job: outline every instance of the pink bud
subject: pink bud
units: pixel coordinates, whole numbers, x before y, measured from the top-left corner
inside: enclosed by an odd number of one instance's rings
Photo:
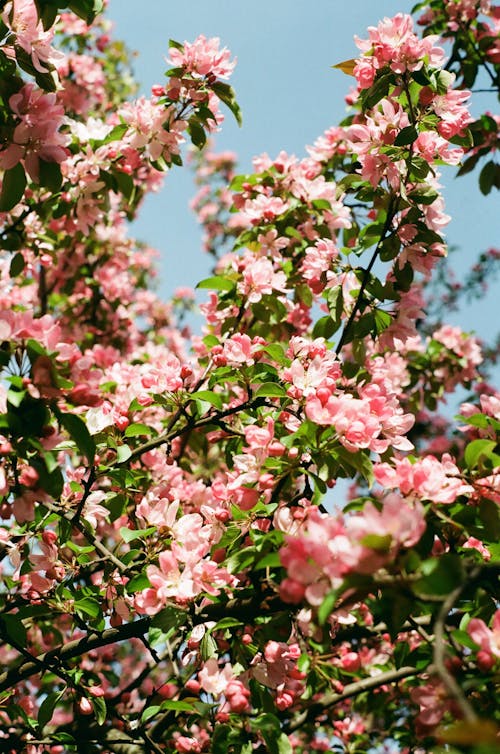
[[[91,701],[86,698],[81,698],[78,703],[79,710],[81,714],[86,715],[90,715],[93,711],[93,707]]]

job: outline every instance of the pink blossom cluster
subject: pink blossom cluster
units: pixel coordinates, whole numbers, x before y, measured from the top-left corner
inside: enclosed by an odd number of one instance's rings
[[[444,61],[444,51],[436,45],[438,37],[434,35],[429,35],[421,39],[414,33],[413,20],[409,15],[399,13],[392,18],[386,18],[376,27],[368,27],[369,38],[365,41],[356,37],[356,44],[365,55],[356,62],[354,74],[361,89],[371,86],[376,73],[387,66],[396,73],[403,73],[420,69],[425,61],[433,67],[440,67]]]
[[[477,368],[483,359],[478,339],[463,332],[459,327],[449,325],[445,325],[432,333],[433,340],[443,344],[451,353],[457,357],[459,369],[448,372],[445,366],[444,370],[437,369],[435,374],[440,377],[445,385],[448,392],[451,392],[456,384],[460,383],[469,382],[477,376]]]
[[[460,715],[457,706],[449,696],[447,691],[441,679],[433,677],[428,682],[413,688],[410,693],[410,698],[420,708],[415,723],[417,735],[422,738],[431,734],[443,719],[446,714],[451,712],[455,716]]]
[[[137,594],[135,598],[135,607],[139,612],[154,615],[172,600],[183,603],[193,600],[197,595],[203,592],[214,595],[218,595],[220,587],[229,587],[236,583],[235,578],[231,576],[225,568],[220,568],[216,562],[207,557],[217,535],[217,529],[204,523],[203,517],[197,513],[186,514],[177,519],[175,517],[179,507],[178,503],[170,504],[166,500],[161,501],[169,515],[165,522],[172,537],[172,541],[169,550],[165,550],[159,554],[159,566],[149,565],[145,571],[152,586]],[[149,514],[146,507],[146,501],[142,502],[141,515],[148,518]]]
[[[14,56],[18,47],[28,54],[36,71],[43,73],[51,70],[63,61],[65,56],[62,52],[51,46],[54,35],[54,28],[44,29],[42,23],[38,16],[38,9],[34,0],[12,0],[4,5],[1,17],[3,22],[14,36],[13,44],[3,46],[3,50],[9,55]]]
[[[178,48],[170,46],[169,53],[170,60],[174,66],[185,69],[188,73],[204,77],[212,77],[225,79],[229,78],[236,64],[236,60],[230,60],[231,54],[227,48],[220,48],[220,38],[207,38],[202,34],[192,43],[186,41]]]
[[[376,463],[373,470],[376,480],[386,489],[399,489],[404,496],[415,496],[421,500],[429,501],[439,504],[451,504],[461,495],[470,496],[473,491],[473,487],[462,480],[461,472],[450,455],[444,454],[440,460],[430,454],[419,460],[406,458],[395,459],[392,464],[386,463]]]
[[[246,685],[237,677],[231,664],[226,662],[221,670],[216,658],[210,658],[203,663],[203,667],[198,673],[198,682],[189,681],[189,686],[193,691],[198,685],[206,692],[222,700],[217,715],[218,721],[223,722],[227,718],[229,711],[239,714],[250,711],[250,692]]]
[[[305,674],[297,669],[297,661],[301,654],[300,646],[296,643],[289,643],[274,641],[269,641],[265,646],[263,654],[259,653],[253,658],[250,668],[250,676],[268,688],[274,690],[276,697],[276,706],[281,711],[291,707],[304,690],[304,684]]]
[[[478,618],[472,618],[467,625],[467,632],[472,639],[478,646],[477,658],[480,668],[487,671],[491,670],[500,660],[500,610],[496,610],[493,618],[491,630],[483,620]]]
[[[234,206],[238,211],[238,221],[245,226],[268,225],[277,217],[299,208],[301,204],[313,208],[314,201],[323,200],[328,203],[326,207],[316,211],[327,225],[333,240],[338,229],[349,228],[351,224],[349,208],[344,204],[344,194],[339,195],[334,181],[326,181],[321,172],[322,165],[310,158],[299,160],[294,156],[281,151],[273,161],[266,153],[254,160],[254,167],[258,171],[259,181],[243,185],[241,190],[233,196]],[[314,212],[304,225],[300,223],[299,228],[310,241],[315,240],[320,234],[314,228]]]
[[[280,584],[281,596],[287,602],[296,603],[305,598],[311,605],[318,606],[330,589],[338,587],[343,576],[349,573],[374,573],[388,562],[395,559],[401,548],[410,547],[418,542],[426,528],[423,507],[419,501],[411,501],[393,493],[386,496],[377,508],[373,503],[366,504],[362,511],[350,516],[321,514],[315,507],[311,508],[298,534],[289,537],[280,551],[281,562],[287,570],[287,578]]]
[[[32,84],[25,84],[19,91],[10,97],[9,104],[16,121],[11,142],[0,151],[0,166],[5,170],[10,169],[22,161],[28,173],[35,183],[39,183],[40,173],[40,160],[47,162],[61,163],[66,159],[68,152],[66,148],[69,142],[68,136],[60,131],[64,121],[64,109],[58,101],[55,93],[45,93]]]
[[[184,140],[183,132],[187,126],[187,121],[178,118],[176,110],[173,106],[166,110],[163,105],[154,101],[142,97],[133,103],[125,103],[119,112],[119,116],[129,128],[123,142],[137,152],[144,150],[145,155],[152,161],[157,161],[161,156],[167,163],[171,162],[172,155],[177,155]]]

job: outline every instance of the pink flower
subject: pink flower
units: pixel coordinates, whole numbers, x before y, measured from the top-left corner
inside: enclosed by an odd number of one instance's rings
[[[3,22],[15,35],[15,45],[23,49],[31,58],[34,68],[43,74],[49,69],[58,65],[65,59],[65,55],[60,51],[53,48],[50,44],[54,35],[54,29],[44,30],[41,22],[38,18],[37,8],[33,0],[13,0],[5,6],[1,17]],[[4,48],[8,53],[12,48]]]
[[[204,35],[200,35],[191,43],[185,41],[180,50],[172,46],[169,50],[170,60],[175,67],[182,67],[188,72],[200,76],[211,76],[224,79],[229,78],[236,64],[236,59],[230,60],[230,51],[225,47],[220,50],[220,39],[216,37],[207,39]]]
[[[489,669],[497,662],[500,657],[500,609],[495,612],[491,629],[487,627],[483,620],[476,618],[471,619],[467,626],[467,632],[480,649],[478,653],[478,660],[484,669]]]
[[[491,558],[491,553],[489,550],[481,541],[474,537],[470,537],[463,543],[462,547],[468,549],[474,549],[478,551],[483,557],[485,561],[489,561]]]
[[[272,262],[268,259],[261,257],[256,258],[246,254],[242,261],[246,265],[243,274],[243,279],[239,282],[237,287],[239,292],[246,297],[249,303],[255,303],[261,300],[262,296],[266,294],[270,294],[275,290],[283,291],[286,287],[286,275],[281,271],[275,272]]]
[[[14,130],[11,143],[0,152],[0,167],[7,169],[11,168],[23,160],[27,171],[35,182],[39,182],[39,159],[49,162],[62,163],[68,154],[66,147],[70,139],[67,135],[59,133],[59,129],[63,122],[64,112],[54,93],[45,93],[32,84],[26,84],[15,94],[10,97],[9,104],[13,113],[18,117],[19,121]]]
[[[218,697],[225,692],[227,686],[234,678],[234,673],[230,663],[225,664],[223,668],[219,669],[218,661],[214,658],[211,658],[204,662],[203,668],[199,671],[198,676],[200,684],[204,691]]]
[[[392,18],[385,18],[376,27],[368,27],[369,40],[356,39],[357,46],[368,56],[373,56],[377,68],[382,68],[388,65],[394,72],[399,73],[420,69],[425,59],[433,68],[441,65],[444,59],[444,51],[434,45],[438,38],[435,34],[419,39],[413,31],[413,21],[410,15],[400,13]],[[360,85],[367,80],[363,70],[358,71]]]

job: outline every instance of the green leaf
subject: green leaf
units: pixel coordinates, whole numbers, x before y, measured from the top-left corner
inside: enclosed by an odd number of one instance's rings
[[[281,384],[273,382],[267,382],[260,385],[254,393],[254,398],[265,397],[282,397],[286,395],[286,390]]]
[[[217,81],[211,86],[214,92],[229,109],[233,114],[239,126],[242,126],[242,120],[241,111],[236,99],[235,92],[231,86],[223,82]]]
[[[84,597],[80,599],[75,601],[74,605],[77,612],[81,612],[93,618],[99,617],[100,611],[100,607],[99,602],[89,597]]]
[[[125,437],[148,436],[152,434],[155,430],[151,427],[147,425],[140,423],[133,423],[128,426],[125,430],[124,435]]]
[[[255,567],[258,569],[268,568],[268,567],[272,568],[281,567],[281,561],[280,556],[278,552],[269,552],[262,558],[258,561]]]
[[[206,133],[203,127],[200,123],[196,118],[192,117],[189,121],[188,126],[188,132],[192,141],[193,145],[201,150],[206,143],[207,139]]]
[[[438,198],[439,194],[434,188],[430,187],[421,187],[411,191],[408,195],[408,199],[417,204],[424,205],[430,205]]]
[[[227,569],[231,573],[238,573],[253,565],[257,555],[255,548],[249,547],[238,551],[230,555],[225,564]]]
[[[401,247],[401,242],[398,236],[394,233],[385,238],[380,245],[380,250],[379,254],[381,261],[385,262],[391,260],[395,258],[399,252]]]
[[[7,637],[11,637],[14,638],[24,646],[26,646],[27,636],[26,628],[19,616],[8,614],[4,614],[1,619],[0,624]]]
[[[97,15],[103,11],[104,4],[104,0],[73,0],[67,3],[67,7],[86,22],[89,26],[91,24]],[[66,3],[60,2],[58,7],[64,7]]]
[[[332,209],[331,204],[328,200],[324,199],[314,199],[311,203],[314,208],[321,211],[326,210],[330,210]]]
[[[328,307],[333,321],[335,325],[335,330],[339,328],[341,323],[344,305],[343,291],[342,286],[335,286],[328,291],[327,297]]]
[[[484,429],[489,426],[488,417],[484,414],[478,413],[471,416],[465,417],[461,415],[455,416],[455,420],[456,419],[469,425],[477,427]]]
[[[219,410],[221,410],[223,405],[222,397],[218,394],[211,391],[206,390],[202,390],[191,394],[189,399],[195,400],[199,400],[204,401],[215,407]]]
[[[48,722],[49,723],[53,715],[54,710],[57,703],[65,693],[65,690],[60,692],[55,692],[49,693],[40,705],[37,718],[38,724],[42,730]]]
[[[279,736],[277,740],[278,750],[279,754],[293,754],[293,748],[291,744],[288,735],[282,731]]]
[[[229,750],[229,742],[230,738],[234,737],[234,730],[230,725],[218,723],[214,728],[214,730],[211,745],[211,750],[212,754],[227,754]]]
[[[375,326],[377,334],[381,333],[391,324],[392,320],[391,315],[387,312],[383,310],[379,309],[374,309],[374,318]]]
[[[146,574],[138,574],[131,579],[126,585],[126,589],[129,594],[135,593],[136,592],[143,591],[151,586],[151,584]]]
[[[23,196],[26,185],[26,177],[24,169],[20,162],[12,168],[5,171],[3,176],[2,187],[0,195],[0,212],[8,212],[20,202]]]
[[[215,276],[203,280],[198,283],[196,287],[200,289],[208,289],[215,290],[228,291],[232,290],[235,286],[235,282],[224,277],[220,276]]]
[[[141,716],[141,722],[144,723],[151,719],[159,713],[161,709],[161,705],[152,705],[147,707],[144,711]]]
[[[169,48],[172,48],[183,51],[185,46],[181,43],[180,43],[173,39],[169,39],[168,44]]]
[[[275,343],[275,344],[266,345],[262,350],[263,352],[268,354],[273,360],[281,366],[284,365],[288,365],[290,360],[286,357],[284,348],[279,344]]]
[[[329,616],[332,612],[334,608],[337,601],[337,595],[335,591],[330,591],[323,600],[318,610],[318,621],[320,625],[324,625]]]
[[[497,168],[496,164],[492,159],[485,164],[480,173],[479,178],[479,187],[483,195],[489,194],[495,183]]]
[[[467,445],[464,455],[464,459],[467,467],[471,469],[477,466],[481,458],[488,457],[493,453],[496,446],[496,442],[492,440],[482,439],[476,439]]]
[[[69,745],[75,745],[76,743],[74,737],[69,734],[65,732],[55,733],[51,734],[51,739],[56,742],[65,743]]]
[[[157,531],[157,526],[152,526],[145,529],[130,529],[126,527],[120,527],[119,531],[122,538],[124,542],[128,543],[136,539],[144,538],[151,535]]]
[[[119,193],[121,193],[128,203],[132,203],[135,196],[136,189],[133,177],[122,171],[123,170],[115,169],[112,174],[116,182],[116,187]]]
[[[201,640],[199,647],[200,656],[203,661],[205,661],[213,657],[217,657],[218,651],[217,644],[209,632],[205,632]]]
[[[167,633],[178,628],[186,623],[189,617],[189,613],[184,609],[168,606],[155,615],[152,620],[151,625],[155,628],[160,628],[165,633]]]
[[[279,720],[275,715],[268,713],[264,713],[250,721],[251,728],[263,738],[266,745],[266,751],[270,754],[289,754],[292,748],[283,748],[285,743],[282,737],[281,725]]]
[[[338,324],[333,320],[331,316],[326,315],[317,320],[314,326],[312,334],[314,338],[322,337],[327,340],[335,333],[338,328]]]
[[[363,110],[370,109],[372,108],[388,94],[391,83],[394,81],[394,75],[392,72],[383,74],[376,79],[374,83],[362,96],[361,101],[362,99]]]
[[[384,535],[372,534],[368,534],[362,538],[360,542],[363,546],[382,553],[389,553],[390,547],[392,541],[392,537],[390,534]]]
[[[128,129],[128,124],[121,124],[114,127],[100,143],[100,144],[104,145],[112,142],[121,140],[123,136],[124,136]]]
[[[47,188],[53,193],[57,193],[60,191],[62,183],[62,175],[60,165],[54,162],[47,162],[43,160],[39,160],[39,180],[40,186]]]
[[[162,710],[172,710],[174,711],[192,713],[195,709],[192,702],[191,703],[186,700],[166,700],[162,702],[161,707]]]
[[[414,125],[409,125],[401,130],[398,134],[394,141],[394,146],[404,146],[412,144],[418,137],[418,132]]]
[[[212,335],[208,335],[203,338],[203,342],[208,349],[210,349],[217,345],[219,345],[219,340],[216,336]]]
[[[480,518],[484,526],[487,533],[484,537],[485,540],[489,542],[498,542],[500,539],[500,508],[496,503],[491,500],[485,498],[480,501],[479,506]]]
[[[457,172],[457,177],[462,176],[472,171],[476,166],[481,157],[481,154],[474,154],[465,160],[460,168]]]
[[[132,453],[131,448],[127,445],[122,445],[117,448],[117,463],[124,463],[131,457]]]
[[[438,558],[430,558],[423,562],[421,566],[421,572],[425,575],[415,585],[415,590],[418,594],[445,595],[451,592],[458,584],[463,582],[464,576],[461,560],[459,556],[450,553],[446,553]]]
[[[20,407],[26,395],[26,391],[22,390],[13,389],[9,389],[7,393],[7,400],[10,405],[16,408]]]
[[[38,459],[33,459],[31,464],[37,471],[39,475],[39,479],[38,486],[43,489],[54,498],[59,498],[62,492],[64,484],[64,479],[61,470],[59,466],[49,473],[47,470],[45,463]]]
[[[15,277],[22,273],[24,269],[25,265],[25,261],[24,257],[22,253],[16,253],[11,260],[9,269],[9,273],[10,277]]]
[[[229,628],[238,627],[244,625],[242,621],[232,617],[226,617],[219,620],[212,630],[216,631],[223,630]]]
[[[97,724],[101,726],[104,724],[107,718],[107,710],[105,701],[103,697],[92,697],[91,700],[95,715]]]
[[[86,457],[89,464],[93,466],[96,448],[94,439],[92,438],[84,421],[78,416],[74,414],[64,413],[60,413],[58,416],[59,421],[71,437],[82,454]]]

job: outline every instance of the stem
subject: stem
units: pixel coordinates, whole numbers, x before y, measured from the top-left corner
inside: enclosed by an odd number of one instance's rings
[[[249,409],[253,409],[267,405],[264,398],[256,398],[258,399],[246,401],[242,404],[206,417],[198,421],[194,420],[189,421],[182,427],[174,432],[167,432],[141,445],[133,451],[127,461],[131,461],[145,453],[162,445],[170,442],[174,439],[184,434],[211,424],[216,424],[223,418]],[[177,418],[183,413],[180,409],[176,414]]]
[[[345,686],[343,692],[336,694],[326,694],[320,702],[316,702],[293,720],[288,727],[288,731],[291,732],[298,730],[305,722],[314,718],[326,709],[342,701],[353,697],[365,691],[376,688],[383,685],[396,682],[402,679],[417,675],[423,671],[411,666],[405,666],[401,668],[396,669],[371,677],[364,678],[349,685]]]
[[[363,279],[355,303],[348,320],[344,328],[340,339],[335,351],[337,357],[347,341],[347,337],[358,312],[364,310],[366,304],[363,304],[363,295],[369,280],[369,276],[379,254],[381,245],[385,239],[390,228],[393,219],[397,211],[397,200],[391,195],[388,206],[387,215],[382,232],[367,268],[364,270]]]
[[[124,641],[131,638],[138,638],[142,636],[149,630],[151,620],[147,617],[123,625],[117,628],[111,628],[97,634],[91,634],[86,637],[78,639],[26,661],[6,672],[0,675],[0,693],[7,690],[22,681],[36,674],[40,669],[40,664],[51,670],[54,664],[61,664],[81,655],[93,649]]]
[[[465,581],[450,593],[443,603],[439,611],[438,616],[434,625],[434,639],[433,662],[435,669],[449,694],[456,702],[460,708],[466,721],[472,723],[477,723],[478,717],[469,703],[458,683],[445,666],[445,644],[444,635],[446,618],[456,602],[469,582]],[[478,569],[470,575],[472,581],[480,574]]]

